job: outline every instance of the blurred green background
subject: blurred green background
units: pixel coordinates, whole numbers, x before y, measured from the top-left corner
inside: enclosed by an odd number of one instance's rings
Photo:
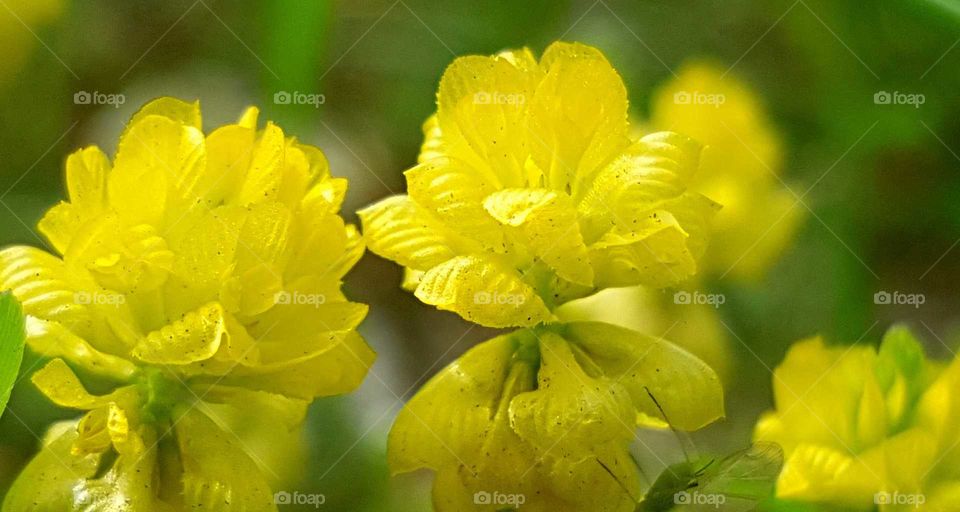
[[[43,211],[63,196],[62,165],[68,152],[93,143],[111,153],[125,121],[144,102],[161,94],[201,100],[206,130],[235,118],[246,105],[257,105],[287,132],[324,149],[334,174],[351,178],[344,216],[355,222],[355,209],[403,189],[402,171],[414,164],[421,139],[420,125],[433,110],[438,78],[455,56],[529,45],[538,54],[554,39],[576,40],[600,47],[623,76],[636,117],[648,114],[651,94],[688,60],[707,57],[753,88],[783,140],[786,157],[782,176],[812,210],[794,240],[764,280],[747,285],[717,279],[707,285],[728,297],[719,313],[734,337],[734,377],[727,390],[728,419],[694,436],[698,449],[707,452],[746,446],[758,412],[770,407],[770,374],[792,341],[820,332],[836,342],[874,343],[893,321],[909,322],[934,356],[950,356],[960,340],[960,71],[960,2],[949,0],[701,0],[641,1],[587,0],[467,1],[389,0],[341,1],[93,0],[0,0],[0,243],[46,245],[33,230]],[[387,431],[399,407],[429,376],[492,332],[422,305],[399,287],[400,269],[369,254],[347,278],[347,295],[372,306],[362,331],[380,356],[361,390],[354,394],[313,404],[302,444],[277,451],[269,462],[284,480],[280,489],[325,495],[323,510],[380,511],[429,510],[429,474],[389,477],[384,454]],[[0,496],[33,453],[48,423],[73,415],[54,407],[23,379],[0,423]],[[924,294],[922,307],[874,304],[873,294],[881,290]],[[878,90],[925,95],[920,107],[875,105]],[[325,95],[320,106],[274,104],[279,91]],[[122,105],[76,103],[75,93],[123,94]],[[669,436],[655,434],[657,446],[676,444]],[[25,370],[38,362],[28,354]]]

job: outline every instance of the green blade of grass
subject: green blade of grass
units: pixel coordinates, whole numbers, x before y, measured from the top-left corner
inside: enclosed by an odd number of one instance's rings
[[[7,291],[0,294],[0,415],[4,411],[17,378],[23,355],[25,336],[23,315],[19,304],[11,293]]]

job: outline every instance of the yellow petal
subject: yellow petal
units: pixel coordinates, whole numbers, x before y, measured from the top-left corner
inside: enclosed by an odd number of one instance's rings
[[[260,265],[276,265],[282,268],[286,263],[288,255],[287,248],[290,241],[290,226],[293,216],[291,211],[281,203],[273,202],[262,202],[247,208],[248,213],[245,221],[239,232],[235,257],[236,271],[242,272]]]
[[[75,485],[95,476],[101,458],[97,455],[75,456],[71,454],[71,448],[77,437],[76,428],[66,428],[60,435],[42,448],[36,457],[25,467],[7,493],[3,505],[4,512],[56,512],[68,510],[77,510],[87,504],[75,494]]]
[[[259,108],[254,106],[250,106],[245,109],[238,120],[237,124],[245,128],[251,129],[255,130],[258,126]]]
[[[140,108],[133,116],[128,124],[131,126],[148,116],[155,115],[165,117],[196,129],[202,129],[201,113],[199,101],[188,102],[172,97],[161,97],[151,101]]]
[[[61,359],[53,359],[42,369],[34,373],[31,379],[41,392],[58,405],[69,408],[89,410],[99,406],[104,405],[110,401],[110,396],[95,396],[90,394],[65,362]]]
[[[510,404],[511,426],[519,436],[545,453],[554,449],[549,455],[561,459],[581,460],[592,455],[596,447],[610,441],[620,441],[624,452],[633,435],[635,414],[630,395],[624,387],[611,380],[590,377],[583,370],[575,358],[568,342],[553,332],[546,331],[538,334],[541,364],[537,374],[538,389],[515,396]]]
[[[174,204],[174,198],[168,191],[168,187],[172,190],[182,178],[196,174],[196,167],[202,163],[197,160],[198,152],[202,149],[203,137],[195,128],[186,127],[178,121],[157,115],[147,115],[128,127],[120,141],[114,167],[108,178],[108,192],[110,205],[128,224],[148,224],[161,227],[168,206]]]
[[[269,122],[255,145],[251,156],[250,165],[236,200],[241,205],[278,200],[283,176],[286,143],[282,129]]]
[[[257,465],[237,440],[236,435],[221,428],[204,413],[194,408],[184,411],[176,423],[177,440],[183,465],[182,492],[185,508],[201,509],[217,503],[217,510],[224,512],[267,512],[276,510],[273,494]]]
[[[573,322],[562,326],[563,334],[580,353],[580,360],[586,360],[600,368],[606,377],[625,386],[632,396],[634,405],[640,413],[653,418],[663,419],[664,413],[675,428],[693,431],[725,416],[723,390],[718,378],[712,369],[699,359],[667,340],[644,335],[618,326],[596,322]],[[660,406],[659,408],[650,397],[651,393]]]
[[[260,342],[259,346],[263,355],[263,364],[251,367],[238,367],[229,375],[221,380],[224,385],[236,385],[283,395],[293,399],[311,400],[317,397],[341,394],[352,391],[361,384],[376,356],[360,335],[353,331],[328,333],[311,341],[316,350],[292,352],[289,346],[281,342]]]
[[[876,481],[873,476],[877,470],[864,466],[860,460],[841,451],[814,444],[805,444],[797,447],[787,458],[777,483],[777,497],[785,499],[794,499],[810,501],[831,501],[864,508],[873,502],[874,495],[880,488],[881,483]]]
[[[548,185],[552,188],[572,190],[576,197],[585,180],[589,180],[597,169],[629,143],[627,136],[627,101],[626,90],[620,77],[599,50],[582,44],[558,42],[548,48],[541,59],[541,67],[545,75],[538,85],[530,106],[530,151],[536,164],[545,172]]]
[[[225,313],[219,303],[210,303],[174,322],[160,329],[147,334],[131,352],[132,356],[147,363],[181,365],[209,359],[217,352],[225,332]]]
[[[223,206],[210,211],[204,211],[185,217],[167,236],[168,246],[175,256],[172,274],[165,285],[167,313],[174,317],[192,310],[212,297],[216,297],[224,282],[235,266],[240,231],[249,213],[245,209],[233,206]]]
[[[496,250],[502,250],[503,238],[502,230],[483,210],[483,199],[497,190],[487,177],[464,162],[451,158],[439,157],[426,161],[404,173],[406,178],[408,194],[418,204],[429,210],[447,225],[480,241],[487,247]]]
[[[559,277],[584,286],[592,286],[594,277],[586,247],[582,238],[574,205],[566,194],[546,189],[506,189],[490,195],[483,202],[484,208],[496,220],[511,230],[511,234],[535,255],[556,271]]]
[[[90,146],[72,153],[66,160],[66,185],[71,204],[78,208],[87,216],[100,212],[105,205],[107,192],[107,175],[110,169],[110,163],[107,156],[96,146]]]
[[[80,291],[92,290],[94,286],[88,276],[68,271],[62,260],[39,249],[22,246],[16,246],[0,250],[0,289],[10,289],[21,304],[25,314],[59,322],[69,325],[89,324],[89,313],[85,307],[76,300],[75,294]]]
[[[427,270],[452,258],[459,249],[470,246],[458,237],[431,216],[408,196],[398,195],[383,200],[358,212],[361,220],[369,249],[378,255],[396,261],[404,266],[419,270]]]
[[[643,216],[651,210],[661,208],[663,202],[680,196],[686,189],[689,178],[698,168],[700,145],[687,137],[669,132],[660,132],[648,135],[636,142],[609,164],[602,168],[593,179],[586,183],[581,195],[574,196],[578,199],[578,208],[590,229],[587,235],[588,240],[593,240],[612,225],[617,225],[623,229],[630,229],[637,218]]]
[[[278,420],[289,429],[292,430],[301,425],[307,412],[308,401],[289,398],[281,395],[239,387],[214,385],[210,387],[197,390],[198,394],[203,397],[205,402],[217,404],[228,404],[239,410],[248,411],[255,414],[268,414],[273,420]]]
[[[596,285],[602,287],[617,287],[641,284],[657,288],[678,284],[696,272],[696,260],[686,245],[688,236],[674,216],[667,211],[658,210],[638,222],[633,230],[628,231],[614,230],[607,233],[589,248],[593,268],[597,270]]]
[[[419,300],[443,310],[453,311],[468,320],[491,327],[530,326],[551,320],[553,316],[531,286],[524,282],[516,272],[477,256],[459,256],[434,267],[425,273],[415,293]]]
[[[503,57],[466,56],[458,58],[446,69],[440,83],[438,95],[438,121],[444,142],[449,147],[448,154],[453,151],[470,166],[489,175],[496,185],[504,187],[522,186],[523,170],[527,153],[525,123],[525,104],[532,98],[533,88],[532,75],[516,67]]]
[[[422,164],[445,155],[445,149],[442,138],[442,134],[436,114],[433,114],[423,123],[422,128],[424,138],[417,161]]]
[[[513,355],[518,347],[518,340],[511,335],[504,335],[484,342],[471,349],[432,378],[401,410],[391,430],[388,441],[388,458],[393,474],[408,472],[424,467],[439,469],[447,464],[460,464],[461,460],[469,464],[476,464],[475,456],[482,445],[491,420],[501,406],[504,383],[511,368]],[[527,367],[527,382],[514,392],[530,390],[534,385],[532,368]]]
[[[59,323],[40,319],[32,316],[26,316],[27,342],[31,349],[45,357],[62,357],[80,366],[93,373],[120,380],[129,380],[137,371],[136,366],[125,359],[99,351]]]
[[[253,128],[236,125],[227,125],[216,129],[206,138],[207,164],[205,171],[195,183],[192,192],[184,195],[201,197],[207,207],[214,208],[235,197],[242,187],[253,156],[256,138],[256,133]]]
[[[121,446],[128,442],[130,434],[130,427],[127,415],[116,403],[113,402],[95,409],[86,414],[77,425],[78,438],[72,448],[72,454],[80,456],[93,453],[102,453],[112,446]]]
[[[39,222],[37,227],[39,232],[47,238],[58,252],[62,254],[66,252],[75,233],[79,231],[85,219],[82,213],[75,205],[61,201],[60,203],[46,211],[43,217]]]

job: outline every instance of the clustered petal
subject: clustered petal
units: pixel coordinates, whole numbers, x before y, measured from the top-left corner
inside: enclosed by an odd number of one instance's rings
[[[408,194],[388,198],[360,212],[369,249],[408,268],[405,283],[424,303],[455,312],[467,319],[491,327],[530,326],[555,319],[551,311],[560,304],[604,288],[642,284],[663,288],[692,276],[706,244],[706,224],[718,205],[687,187],[698,166],[700,146],[687,137],[667,131],[630,139],[626,91],[618,74],[598,50],[581,44],[555,43],[538,63],[528,50],[506,52],[491,57],[471,56],[455,59],[440,82],[437,113],[424,124],[425,138],[418,165],[406,172]]]
[[[38,225],[57,255],[26,246],[0,250],[0,289],[12,289],[26,313],[27,343],[36,353],[53,359],[32,378],[45,395],[61,406],[88,411],[80,421],[61,429],[15,485],[4,510],[64,510],[75,504],[131,503],[129,510],[182,510],[224,502],[230,510],[273,510],[270,488],[234,436],[221,430],[206,411],[207,403],[268,406],[295,426],[313,398],[348,392],[359,385],[375,356],[355,330],[368,307],[348,301],[340,290],[342,277],[364,253],[361,236],[338,215],[347,181],[330,176],[326,159],[318,148],[301,144],[271,123],[258,130],[256,108],[247,109],[238,122],[202,133],[199,104],[163,97],[144,106],[126,126],[112,162],[98,147],[83,148],[66,159],[67,199],[49,210]],[[116,382],[116,389],[104,397],[89,394],[71,368]],[[117,458],[105,475],[99,467],[113,453]],[[178,470],[161,467],[157,460],[176,460]],[[70,471],[53,466],[69,459]]]
[[[960,442],[960,358],[945,364],[926,359],[919,341],[904,327],[893,327],[886,333],[878,351],[871,346],[830,347],[820,337],[801,341],[792,346],[784,362],[774,372],[775,409],[762,416],[754,432],[757,440],[778,442],[788,456],[777,484],[777,496],[789,500],[811,501],[857,508],[879,504],[882,510],[918,509],[953,510],[960,482],[957,472],[957,446]]]

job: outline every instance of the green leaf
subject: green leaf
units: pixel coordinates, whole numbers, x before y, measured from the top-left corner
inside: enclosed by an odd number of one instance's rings
[[[25,336],[24,320],[21,308],[11,292],[0,293],[0,415],[4,411],[17,378],[23,355]]]

